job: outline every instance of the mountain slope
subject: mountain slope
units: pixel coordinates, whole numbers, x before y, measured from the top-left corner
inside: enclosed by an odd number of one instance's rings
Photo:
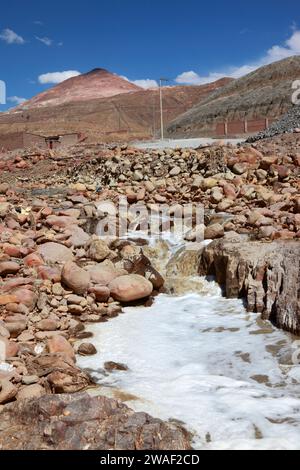
[[[160,116],[159,89],[150,90],[139,90],[133,93],[124,93],[106,98],[91,99],[83,101],[76,101],[64,103],[56,106],[33,106],[28,109],[24,108],[19,108],[13,112],[0,114],[0,135],[15,132],[29,132],[47,135],[54,135],[69,132],[76,132],[85,133],[92,141],[123,140],[138,138],[148,138],[160,134]],[[231,82],[231,79],[225,78],[214,83],[198,86],[184,86],[164,87],[163,92],[164,116],[166,125],[174,119],[216,90]]]
[[[168,127],[168,132],[171,137],[176,136],[180,137],[189,136],[196,136],[209,131],[213,130],[218,122],[231,121],[236,121],[264,117],[276,118],[284,114],[291,105],[292,86],[292,82],[300,77],[300,56],[295,56],[263,67],[227,85],[211,94],[205,99],[188,111],[175,119]]]
[[[67,103],[84,101],[101,98],[105,98],[125,93],[140,91],[141,88],[118,76],[105,70],[99,68],[87,73],[69,79],[27,101],[16,109],[30,109],[38,107],[58,106]]]

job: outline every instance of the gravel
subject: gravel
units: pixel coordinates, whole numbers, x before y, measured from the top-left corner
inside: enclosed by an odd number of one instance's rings
[[[248,139],[247,142],[252,143],[262,139],[273,137],[277,135],[288,133],[293,133],[296,129],[300,129],[300,106],[295,105],[280,119],[267,129]]]

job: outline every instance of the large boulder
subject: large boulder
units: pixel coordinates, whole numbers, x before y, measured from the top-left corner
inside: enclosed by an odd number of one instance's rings
[[[130,274],[132,275],[122,276],[117,278],[111,282],[108,286],[112,297],[116,300],[123,302],[130,302],[146,298],[150,296],[153,290],[153,286],[151,282],[143,277],[139,275],[135,274]]]
[[[198,273],[202,275],[215,275],[218,282],[225,287],[226,297],[231,298],[246,297],[249,311],[262,313],[264,319],[270,320],[277,326],[291,332],[300,334],[300,241],[275,241],[271,243],[266,243],[258,241],[245,241],[236,235],[212,243],[203,250]]]
[[[86,293],[90,284],[90,275],[87,271],[80,267],[76,264],[72,262],[67,262],[64,266],[62,273],[62,280],[63,284],[72,290],[76,294],[82,294]]]
[[[7,450],[136,450],[191,450],[190,436],[184,429],[176,425],[156,419],[144,413],[137,413],[117,401],[102,396],[92,397],[85,393],[54,396],[50,395],[28,401],[21,401],[5,406],[0,415],[0,449]]]
[[[89,272],[92,282],[98,285],[107,286],[116,278],[126,274],[126,271],[115,267],[112,262],[108,261],[104,262],[87,268]]]
[[[4,277],[9,274],[15,274],[20,270],[20,266],[18,263],[11,261],[3,261],[5,262],[0,262],[0,276]]]
[[[74,258],[73,254],[71,250],[65,246],[58,243],[52,242],[47,242],[47,243],[40,245],[37,251],[42,257],[46,263],[63,263],[68,261],[72,261]]]
[[[87,254],[89,258],[97,262],[101,262],[105,260],[109,255],[110,254],[110,250],[107,245],[104,241],[98,238],[96,238],[91,240],[87,247]]]
[[[47,344],[48,348],[50,354],[56,354],[58,353],[63,355],[72,360],[76,359],[75,358],[75,353],[71,345],[63,336],[59,335],[54,336],[48,340]]]

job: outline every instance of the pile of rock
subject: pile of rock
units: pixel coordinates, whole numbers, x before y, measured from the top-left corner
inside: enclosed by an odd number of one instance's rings
[[[203,204],[206,209],[217,214],[230,213],[232,217],[223,219],[221,215],[207,220],[207,224],[211,225],[217,222],[223,226],[208,229],[206,238],[217,238],[224,235],[224,232],[234,230],[240,233],[248,233],[261,239],[281,239],[300,238],[299,196],[300,146],[298,142],[289,152],[275,152],[271,144],[262,151],[255,147],[247,146],[236,148],[230,146],[212,147],[200,150],[168,150],[149,153],[129,149],[123,150],[117,149],[112,159],[99,157],[83,164],[69,172],[72,181],[78,181],[74,184],[90,184],[97,179],[101,187],[109,187],[112,193],[126,196],[129,203],[133,204],[143,201],[149,206],[157,204],[184,204],[190,202]]]
[[[191,450],[191,436],[180,426],[169,423],[165,423],[158,419],[154,419],[145,413],[135,413],[124,405],[113,400],[103,397],[91,397],[87,394],[82,394],[41,397],[35,400],[18,402],[14,405],[7,405],[1,415],[0,444],[0,450],[125,450]]]
[[[269,138],[279,135],[287,133],[300,132],[300,106],[295,105],[281,118],[273,124],[267,129],[261,132],[254,136],[251,136],[248,140],[249,143],[253,143],[262,139]]]
[[[84,323],[106,321],[122,312],[122,306],[132,302],[146,301],[163,286],[164,281],[144,255],[141,247],[132,242],[113,240],[105,241],[84,231],[88,216],[97,218],[97,207],[85,196],[73,190],[68,196],[59,200],[44,198],[23,199],[2,185],[0,203],[0,340],[5,346],[6,361],[12,367],[0,369],[0,404],[32,397],[38,397],[46,393],[68,393],[82,390],[91,384],[89,377],[76,367],[75,353],[86,355],[96,353],[96,348],[91,343],[82,343],[78,350],[75,341],[89,336],[84,331]]]

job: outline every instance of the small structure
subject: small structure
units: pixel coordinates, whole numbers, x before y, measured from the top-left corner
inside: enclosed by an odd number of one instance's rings
[[[37,134],[25,132],[17,132],[15,133],[0,135],[0,148],[7,150],[7,151],[21,149],[32,147],[37,147],[45,149],[52,149],[74,145],[86,139],[82,134],[78,133],[69,133],[51,136],[45,136]]]

